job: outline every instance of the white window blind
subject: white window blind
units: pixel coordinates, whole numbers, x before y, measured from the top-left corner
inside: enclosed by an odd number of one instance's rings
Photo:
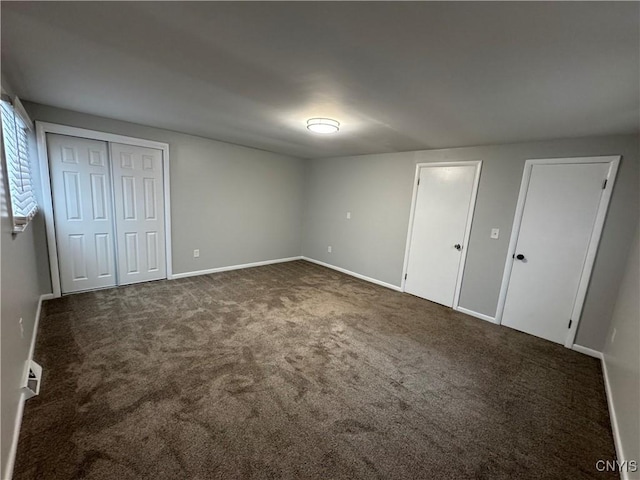
[[[9,196],[14,228],[14,232],[19,232],[24,230],[37,211],[37,205],[33,189],[33,179],[29,156],[27,126],[23,119],[24,115],[19,114],[11,103],[3,96],[0,104],[2,123],[2,134],[4,155],[9,188]]]

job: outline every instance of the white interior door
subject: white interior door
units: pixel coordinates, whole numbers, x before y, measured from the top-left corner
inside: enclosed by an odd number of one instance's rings
[[[475,199],[475,188],[479,167],[478,162],[468,165],[446,165],[422,166],[420,170],[410,239],[408,261],[404,291],[452,308],[459,280],[461,264]]]
[[[162,151],[150,148],[114,143],[110,143],[114,183],[114,196],[118,257],[118,284],[122,285],[166,278],[165,226],[164,221],[164,195]]]
[[[112,286],[116,284],[114,245],[114,229],[111,196],[111,176],[106,142],[54,134],[47,134],[47,143],[49,156],[59,268],[62,294]]]
[[[609,162],[596,163],[541,164],[532,166],[517,241],[502,319],[504,325],[559,343],[565,343],[587,255],[604,191],[603,186],[609,170]]]

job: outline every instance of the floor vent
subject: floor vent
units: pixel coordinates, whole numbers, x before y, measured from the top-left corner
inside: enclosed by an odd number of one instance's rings
[[[31,398],[39,394],[42,375],[42,368],[39,364],[32,360],[28,364],[28,371],[27,375],[23,384],[23,388],[25,392],[25,399]]]

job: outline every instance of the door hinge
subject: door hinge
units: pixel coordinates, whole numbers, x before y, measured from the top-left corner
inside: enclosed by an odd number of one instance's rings
[[[407,277],[407,274],[405,274],[404,278],[406,281]]]
[[[572,324],[572,320],[571,319],[569,320],[568,329],[570,329]]]
[[[606,184],[607,186],[608,179],[604,179],[602,187],[602,189],[606,189]]]

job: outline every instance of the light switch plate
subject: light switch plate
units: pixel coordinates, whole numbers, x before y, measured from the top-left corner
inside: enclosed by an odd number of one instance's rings
[[[491,233],[490,238],[494,239],[498,239],[499,237],[499,229],[497,228],[493,228],[492,230],[491,228]]]

